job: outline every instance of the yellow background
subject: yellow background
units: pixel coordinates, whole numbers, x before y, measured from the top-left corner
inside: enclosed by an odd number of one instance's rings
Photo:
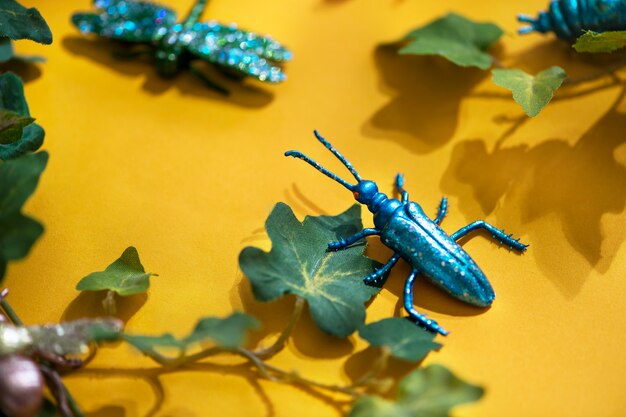
[[[491,310],[463,306],[423,283],[417,286],[416,305],[452,332],[440,352],[432,353],[424,363],[443,363],[464,379],[486,386],[487,392],[480,404],[456,408],[456,417],[626,416],[625,349],[626,239],[626,105],[620,99],[621,87],[611,86],[609,79],[564,90],[536,119],[528,120],[506,91],[493,85],[486,72],[455,67],[440,59],[398,56],[379,46],[452,9],[475,19],[495,21],[507,31],[497,52],[504,63],[533,72],[558,64],[575,76],[594,72],[599,67],[550,37],[516,35],[515,13],[543,10],[548,2],[367,0],[212,1],[205,16],[274,36],[293,50],[296,58],[286,66],[289,81],[275,87],[248,80],[240,86],[224,81],[234,91],[230,99],[214,94],[185,72],[173,81],[159,79],[148,61],[119,62],[110,58],[111,44],[81,37],[68,21],[72,11],[90,9],[89,1],[26,1],[41,10],[55,35],[52,47],[20,42],[18,52],[44,54],[49,62],[29,70],[26,91],[32,114],[45,129],[50,163],[25,211],[44,222],[47,231],[26,260],[10,264],[6,284],[11,288],[11,302],[28,324],[100,314],[99,296],[80,296],[73,288],[80,278],[109,264],[129,245],[135,245],[147,270],[158,273],[147,298],[125,302],[120,307],[133,332],[186,334],[201,315],[223,315],[240,308],[258,316],[266,324],[263,335],[274,334],[286,323],[292,300],[266,305],[255,303],[236,260],[247,244],[270,248],[262,225],[276,201],[288,202],[298,216],[339,213],[354,202],[350,194],[303,163],[281,156],[286,149],[300,149],[344,176],[340,165],[314,140],[311,131],[317,127],[367,176],[391,193],[394,173],[404,171],[411,197],[433,213],[442,194],[450,198],[450,213],[442,225],[449,233],[480,217],[513,233],[532,245],[526,255],[518,256],[479,235],[464,245],[489,277],[498,295]],[[162,375],[162,402],[154,415],[167,417],[222,416],[339,416],[338,404],[301,389],[253,379],[244,369],[210,368]],[[115,370],[153,366],[126,345],[101,349],[92,367],[102,369],[66,377],[67,384],[91,417],[145,416],[154,406],[155,392],[143,377],[153,371],[129,373]],[[298,325],[293,341],[272,363],[324,382],[346,384],[366,370],[373,353],[355,336],[344,342],[321,334],[307,317]],[[388,285],[368,308],[368,322],[400,314],[399,295],[409,267],[402,263],[394,269]],[[370,239],[369,255],[383,262],[390,254],[376,239]],[[192,0],[166,2],[183,15]],[[405,364],[393,363],[391,373],[399,377],[407,370]]]

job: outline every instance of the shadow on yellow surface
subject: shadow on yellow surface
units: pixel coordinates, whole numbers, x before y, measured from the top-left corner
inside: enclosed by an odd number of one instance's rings
[[[461,210],[467,215],[490,215],[500,203],[503,212],[517,213],[506,222],[511,229],[530,233],[530,242],[543,242],[550,237],[543,232],[525,226],[541,217],[552,214],[559,218],[565,236],[572,249],[584,257],[590,267],[602,272],[607,270],[622,241],[626,236],[623,230],[610,230],[612,246],[606,247],[601,226],[602,216],[608,213],[621,213],[626,206],[626,167],[615,159],[616,152],[626,141],[626,137],[619,133],[626,124],[626,114],[618,112],[617,108],[625,95],[623,90],[611,110],[573,145],[562,139],[549,139],[534,146],[522,145],[504,148],[501,140],[490,152],[483,140],[466,140],[455,145],[450,165],[442,181],[443,188],[448,193],[459,197]],[[557,261],[543,266],[564,294],[569,297],[576,295],[582,286],[589,271],[583,271],[579,274],[554,274]],[[474,201],[480,205],[480,212],[476,214]],[[470,194],[461,191],[467,186],[471,188]]]
[[[2,73],[10,71],[20,76],[24,83],[28,83],[37,79],[41,76],[42,72],[39,66],[43,64],[33,63],[18,59],[13,59],[0,65],[0,72]]]
[[[193,95],[213,100],[222,100],[239,106],[255,108],[262,107],[270,103],[273,99],[273,94],[254,85],[239,81],[225,75],[209,64],[203,66],[200,70],[207,73],[207,76],[230,92],[227,96],[209,88],[199,79],[186,70],[170,79],[164,78],[158,75],[151,57],[134,59],[118,59],[113,55],[116,49],[124,48],[126,44],[121,44],[105,39],[89,39],[79,36],[66,36],[62,41],[64,48],[74,55],[85,57],[125,75],[132,76],[145,75],[143,89],[152,94],[161,94],[172,88],[176,88],[184,95]]]
[[[63,313],[61,320],[68,321],[86,318],[98,318],[106,314],[102,303],[106,295],[106,291],[86,291],[80,293],[68,306]],[[116,310],[115,317],[126,323],[136,314],[147,301],[148,295],[144,293],[126,297],[115,296],[115,302]]]
[[[487,76],[487,72],[472,68],[461,68],[441,58],[426,56],[398,55],[399,46],[395,44],[378,46],[375,50],[374,57],[380,78],[380,87],[382,91],[392,96],[391,101],[375,113],[363,127],[362,131],[367,136],[376,138],[393,139],[412,152],[425,153],[432,151],[446,144],[452,137],[456,130],[461,102],[478,82]]]

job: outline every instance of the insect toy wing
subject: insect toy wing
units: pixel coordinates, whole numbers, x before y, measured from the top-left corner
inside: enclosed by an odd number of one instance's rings
[[[262,81],[276,83],[286,80],[286,75],[277,63],[288,61],[292,58],[292,53],[279,43],[270,37],[238,29],[236,25],[223,25],[214,21],[203,23],[197,23],[186,33],[187,39],[183,36],[188,51],[212,63],[233,69],[245,75],[252,76]]]
[[[100,36],[131,42],[152,42],[161,28],[165,32],[170,27],[176,24],[176,15],[173,10],[154,3],[119,0],[95,0],[94,6],[99,9],[99,13],[75,13],[72,17],[72,23],[83,33],[93,33]]]

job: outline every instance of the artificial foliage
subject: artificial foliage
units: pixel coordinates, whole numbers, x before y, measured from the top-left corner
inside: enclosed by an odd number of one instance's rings
[[[25,257],[33,245],[43,232],[43,226],[36,220],[22,213],[22,207],[35,190],[41,175],[48,161],[48,156],[46,152],[41,152],[36,154],[25,155],[19,158],[10,161],[0,162],[0,283],[6,270],[7,262]]]
[[[346,237],[362,229],[359,205],[355,205],[345,212],[337,216],[307,216],[301,223],[286,204],[278,203],[266,221],[266,228],[273,245],[271,251],[267,253],[258,248],[250,247],[244,249],[239,258],[241,268],[251,282],[255,297],[261,301],[272,301],[286,294],[294,294],[306,300],[315,323],[323,330],[330,334],[345,337],[356,331],[365,319],[365,304],[379,289],[364,284],[362,279],[374,270],[375,262],[363,255],[366,245],[359,245],[340,252],[330,252],[326,249],[329,242]]]
[[[477,22],[455,13],[451,13],[413,30],[398,42],[399,46],[398,53],[404,55],[430,55],[439,56],[461,67],[474,67],[484,70],[491,70],[494,83],[511,91],[514,99],[522,108],[527,116],[536,117],[552,99],[556,91],[563,85],[589,81],[609,75],[625,64],[610,66],[604,71],[577,79],[568,78],[565,70],[557,66],[552,66],[533,75],[522,69],[506,67],[500,58],[496,57],[493,49],[500,40],[504,32],[497,24],[489,22]],[[588,31],[574,41],[572,47],[578,52],[603,53],[616,51],[626,46],[626,31],[609,31],[600,33]]]
[[[587,31],[577,39],[573,46],[577,52],[585,53],[608,53],[616,51],[626,47],[626,31],[612,31],[597,33],[599,32]]]
[[[475,401],[481,398],[484,392],[482,388],[467,383],[457,377],[444,367],[436,365],[431,366],[413,371],[398,384],[396,400],[389,400],[374,396],[365,396],[357,401],[347,417],[448,417],[452,408],[457,405]]]
[[[42,146],[45,134],[43,128],[34,122],[34,118],[30,117],[29,107],[25,98],[22,80],[16,75],[10,72],[0,75],[0,161],[15,158],[30,152],[34,152]]]
[[[26,8],[14,0],[4,0],[0,2],[0,64],[15,59],[19,59],[29,61],[41,61],[42,59],[38,57],[29,57],[15,54],[12,41],[25,39],[44,44],[50,44],[52,41],[52,34],[46,22],[37,9],[33,8]]]
[[[405,36],[406,45],[399,50],[399,54],[432,55],[441,56],[462,67],[477,67],[484,70],[490,68],[492,64],[492,56],[487,52],[490,47],[500,39],[504,32],[497,25],[490,23],[474,22],[458,14],[451,13],[446,16],[438,19],[422,27],[415,29]]]
[[[508,89],[512,91],[514,100],[523,108],[527,115],[533,117],[539,114],[543,107],[548,104],[553,97],[555,92],[561,85],[566,77],[565,71],[559,67],[555,66],[540,72],[534,76],[518,69],[494,69],[492,73],[493,81],[495,84]]]

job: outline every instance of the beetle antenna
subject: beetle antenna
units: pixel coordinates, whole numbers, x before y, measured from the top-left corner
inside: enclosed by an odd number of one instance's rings
[[[341,161],[352,174],[359,183],[363,180],[351,163],[340,153],[324,138],[319,134],[317,130],[314,130],[314,134],[319,141]]]
[[[355,187],[328,170],[312,159],[300,152],[294,150],[285,152],[285,156],[289,156],[293,157],[298,158],[306,162],[325,175],[341,184],[349,190],[352,191]]]

